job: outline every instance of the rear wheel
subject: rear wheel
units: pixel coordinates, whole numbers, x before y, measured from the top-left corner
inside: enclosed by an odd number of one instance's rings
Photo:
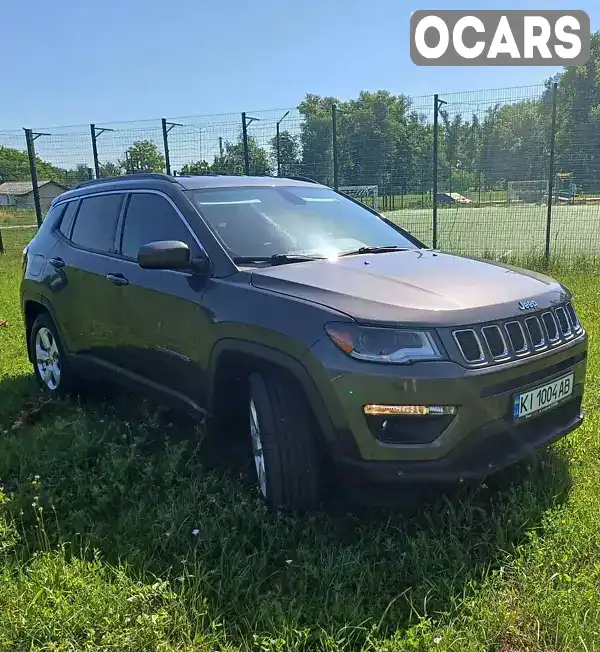
[[[38,382],[44,390],[54,396],[62,395],[72,390],[74,386],[74,377],[72,373],[55,325],[48,313],[41,313],[36,319],[30,332],[30,347],[35,375]]]
[[[313,509],[319,504],[319,459],[315,438],[315,425],[310,408],[303,394],[289,377],[277,371],[264,371],[251,374],[249,380],[249,391],[248,414],[253,457],[258,489],[269,505],[273,507],[288,507],[302,509]]]

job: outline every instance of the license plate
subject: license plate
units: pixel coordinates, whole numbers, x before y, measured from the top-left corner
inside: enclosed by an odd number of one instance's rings
[[[526,419],[552,408],[557,404],[572,394],[574,381],[574,374],[572,373],[546,384],[537,387],[529,391],[515,395],[513,405],[513,415],[515,420]]]

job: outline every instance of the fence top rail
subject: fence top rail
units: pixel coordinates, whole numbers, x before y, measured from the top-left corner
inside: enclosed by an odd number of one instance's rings
[[[485,88],[465,90],[450,90],[438,93],[439,96],[451,99],[476,95],[487,97],[494,95],[499,98],[510,95],[510,99],[523,99],[527,93],[532,95],[544,90],[548,87],[546,83],[539,83],[509,87]],[[227,123],[241,120],[241,112],[224,112],[220,113],[188,115],[167,117],[167,121],[190,120],[213,123],[218,122]],[[108,126],[129,129],[144,129],[154,125],[160,127],[161,118],[142,118],[130,120],[111,120],[94,122],[98,127]],[[54,131],[62,134],[67,133],[89,132],[89,123],[85,124],[57,125],[47,127],[35,127],[33,131]],[[291,107],[268,109],[255,109],[246,111],[247,115],[273,114],[273,120],[277,121],[276,114],[283,114],[287,111],[298,111],[298,105]],[[424,103],[434,97],[432,94],[415,96],[405,95],[413,104]],[[0,135],[13,136],[22,133],[22,129],[0,129]]]

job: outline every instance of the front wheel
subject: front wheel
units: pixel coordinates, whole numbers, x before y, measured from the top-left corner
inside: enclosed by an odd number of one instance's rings
[[[319,459],[316,445],[314,420],[309,406],[303,394],[286,375],[276,370],[251,374],[249,381],[249,398],[248,411],[252,451],[258,489],[269,505],[273,507],[288,507],[300,509],[313,509],[319,504]]]

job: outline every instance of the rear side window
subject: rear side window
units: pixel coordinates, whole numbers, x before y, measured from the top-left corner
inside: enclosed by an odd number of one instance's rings
[[[113,249],[114,236],[124,194],[109,194],[84,198],[77,214],[71,237],[72,242],[79,246],[97,251],[108,252]]]
[[[130,198],[126,214],[122,238],[121,251],[123,255],[133,259],[137,259],[138,251],[142,246],[151,242],[165,240],[174,240],[184,242],[193,250],[193,240],[190,232],[175,209],[165,198],[155,194],[145,193],[133,193]]]
[[[38,230],[38,234],[53,230],[56,224],[60,219],[65,207],[63,203],[52,206],[43,220],[40,229]]]
[[[71,229],[73,222],[79,203],[79,201],[73,201],[68,203],[62,217],[62,219],[59,227],[59,231],[69,240]]]

